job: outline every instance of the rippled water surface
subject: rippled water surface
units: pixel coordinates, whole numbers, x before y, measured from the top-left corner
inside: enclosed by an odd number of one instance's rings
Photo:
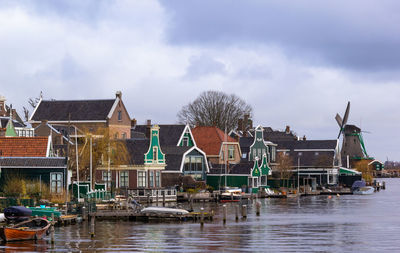
[[[288,199],[262,199],[261,216],[255,216],[255,205],[249,203],[247,219],[236,222],[234,204],[228,203],[228,219],[226,224],[222,224],[222,206],[214,203],[204,203],[205,211],[213,209],[216,213],[215,221],[205,224],[203,228],[197,223],[188,222],[182,223],[149,223],[122,221],[96,221],[96,235],[94,239],[90,239],[88,223],[83,223],[65,227],[56,227],[56,243],[53,247],[46,239],[37,242],[9,243],[0,245],[0,250],[11,251],[58,251],[62,252],[81,251],[132,251],[147,252],[203,252],[207,251],[230,252],[363,252],[400,252],[400,179],[385,179],[387,189],[368,196],[345,195],[338,197],[319,196]],[[203,203],[196,205],[195,209],[202,207]]]

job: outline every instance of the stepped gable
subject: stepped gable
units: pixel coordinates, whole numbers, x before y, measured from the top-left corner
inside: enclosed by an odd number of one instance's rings
[[[48,148],[49,137],[0,137],[0,156],[5,157],[46,157]]]
[[[106,100],[42,100],[36,109],[31,120],[36,121],[48,120],[51,121],[65,121],[72,120],[70,121],[89,120],[106,120],[109,113],[114,105],[115,99],[108,99]]]

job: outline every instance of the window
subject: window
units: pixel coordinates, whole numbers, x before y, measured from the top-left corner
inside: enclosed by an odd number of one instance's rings
[[[122,139],[126,139],[126,133],[122,133]]]
[[[276,149],[273,145],[273,147],[271,147],[271,151],[272,161],[275,161],[276,159]]]
[[[118,139],[119,137],[119,133],[115,133],[114,135],[114,139]]]
[[[122,111],[118,111],[118,121],[122,121]]]
[[[62,193],[63,191],[63,173],[59,173],[53,172],[55,173],[50,173],[50,182],[51,192],[54,193]]]
[[[234,146],[232,145],[231,144],[228,148],[228,159],[233,160],[234,158]]]
[[[319,154],[319,152],[315,152],[315,156],[318,156]]]
[[[102,178],[103,182],[105,182],[107,186],[108,189],[111,185],[111,170],[110,172],[106,171],[103,171],[102,174]]]
[[[253,187],[256,187],[254,188],[258,187],[258,178],[253,178]]]
[[[158,159],[157,160],[158,156],[157,158],[158,154],[157,156],[158,150],[158,148],[157,147],[153,147],[153,161],[157,161]]]
[[[129,172],[127,171],[121,171],[120,174],[120,187],[128,187],[129,185]]]
[[[154,175],[153,171],[149,171],[149,187],[154,187]]]
[[[302,152],[298,152],[298,156],[302,156]]]
[[[161,178],[160,173],[161,175],[160,171],[155,171],[156,176],[155,177],[155,186],[157,187],[161,187]]]
[[[267,185],[267,176],[261,176],[261,185]]]
[[[138,171],[138,187],[146,187],[146,171]]]
[[[242,159],[243,157],[244,159],[247,158],[247,153],[243,153],[242,155]]]
[[[182,144],[182,146],[189,146],[189,138],[187,137],[183,137]]]
[[[185,158],[184,171],[187,173],[198,173],[203,171],[203,157],[199,156],[186,156]]]

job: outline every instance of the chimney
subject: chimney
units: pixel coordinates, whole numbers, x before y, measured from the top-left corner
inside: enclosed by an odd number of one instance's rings
[[[290,134],[290,126],[287,125],[285,131],[286,134]]]
[[[6,116],[6,108],[5,103],[6,99],[5,97],[0,95],[0,116]]]
[[[244,119],[240,118],[238,120],[238,125],[237,130],[241,131],[242,129],[243,131],[243,120]]]
[[[133,127],[134,129],[135,125],[136,127],[137,121],[134,117],[131,121],[131,127]]]
[[[151,121],[149,118],[146,122],[146,134],[145,134],[147,138],[150,138],[151,126]]]
[[[304,140],[302,141],[306,141],[306,136],[304,135],[302,139]]]
[[[122,92],[121,91],[117,91],[116,94],[116,98],[120,98],[121,100],[122,96]]]

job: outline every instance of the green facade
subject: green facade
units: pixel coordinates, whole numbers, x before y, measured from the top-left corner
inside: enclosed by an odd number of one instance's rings
[[[207,184],[215,189],[220,189],[220,188],[225,186],[225,177],[227,186],[233,187],[237,187],[241,188],[243,187],[247,187],[248,183],[248,175],[227,175],[220,174],[222,175],[207,175],[207,179],[206,180]]]
[[[193,138],[188,129],[188,127],[184,128],[186,129],[181,141],[180,142],[178,145],[179,146],[187,146],[191,147],[195,145],[194,144]],[[187,142],[184,141],[188,140],[187,141]]]
[[[14,127],[12,120],[13,119],[9,119],[8,123],[7,123],[5,136],[8,137],[16,137],[17,135],[17,134]]]
[[[144,155],[144,163],[147,164],[165,164],[165,154],[163,154],[160,146],[159,137],[159,126],[156,125],[151,128],[150,132],[151,132],[150,144],[148,152]]]
[[[251,175],[253,176],[251,177],[259,177],[261,176],[261,172],[259,166],[258,167],[258,163],[257,159],[254,163],[254,164]]]
[[[261,172],[263,173],[260,173],[264,176],[268,176],[271,169],[269,168],[266,155],[264,155],[263,158],[261,168]]]

